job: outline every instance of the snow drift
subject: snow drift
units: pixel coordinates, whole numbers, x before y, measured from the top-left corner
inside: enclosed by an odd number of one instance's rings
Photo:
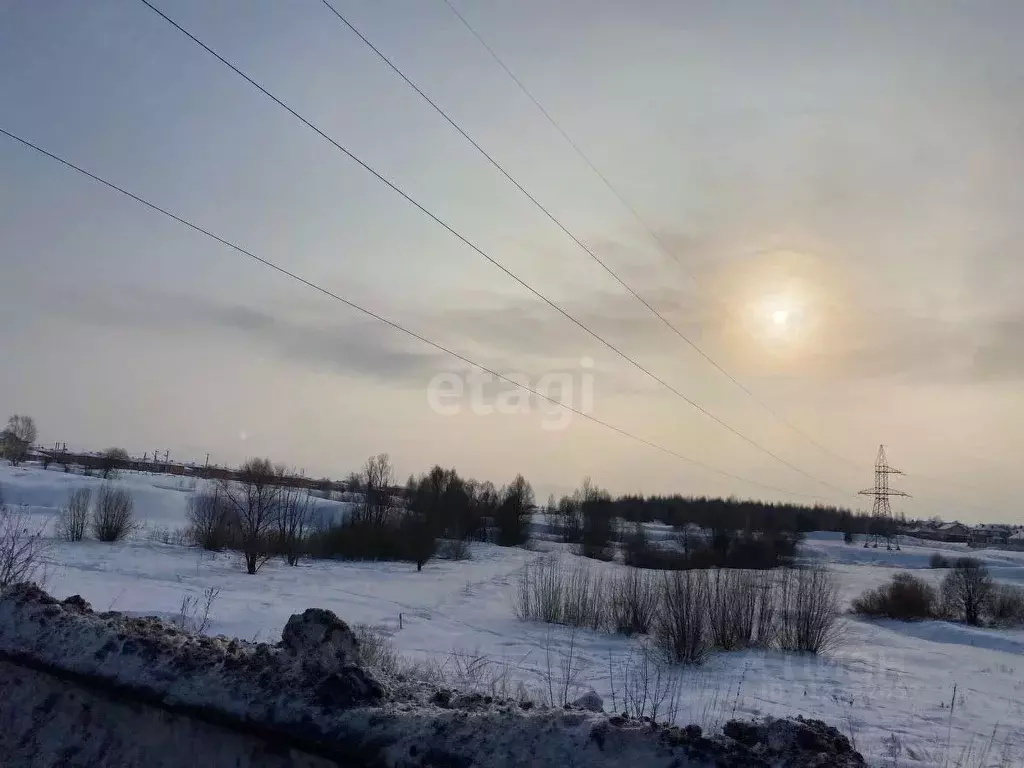
[[[696,727],[681,729],[601,714],[599,700],[554,710],[447,691],[430,691],[411,683],[391,692],[358,662],[358,642],[346,624],[331,612],[314,608],[291,617],[277,645],[196,636],[156,619],[131,618],[115,613],[96,614],[79,596],[59,602],[33,585],[16,585],[0,596],[0,720],[6,734],[0,738],[0,763],[11,766],[36,764],[47,753],[66,765],[156,765],[192,765],[197,758],[210,765],[318,765],[324,760],[351,766],[559,766],[791,766],[864,766],[864,760],[836,730],[817,721],[787,720],[728,724],[722,734],[708,738]],[[43,739],[40,729],[51,723]]]

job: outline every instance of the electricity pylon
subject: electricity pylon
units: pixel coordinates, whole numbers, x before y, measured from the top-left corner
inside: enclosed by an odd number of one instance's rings
[[[861,491],[860,494],[874,497],[872,512],[871,527],[864,546],[877,548],[880,542],[884,542],[887,550],[900,549],[896,525],[891,508],[890,497],[911,497],[908,493],[890,488],[889,483],[889,475],[903,475],[903,472],[888,465],[884,445],[880,445],[875,463],[875,483],[872,489]]]

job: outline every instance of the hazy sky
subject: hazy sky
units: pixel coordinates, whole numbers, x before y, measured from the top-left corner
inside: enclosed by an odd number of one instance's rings
[[[690,399],[820,483],[759,451],[668,391],[519,286],[135,0],[3,0],[0,4],[0,125],[450,349],[536,386],[546,373],[568,376],[574,405],[629,432],[747,480],[846,505],[862,505],[877,445],[884,442],[913,499],[896,506],[909,514],[1024,522],[1019,476],[1024,447],[1024,51],[1019,44],[1024,5],[1014,1],[981,3],[452,0],[649,226],[634,219],[440,0],[336,0],[334,4],[602,260],[776,414],[756,404],[632,297],[503,177],[316,0],[162,0],[155,4],[550,299]],[[467,367],[0,136],[0,411],[33,413],[44,441],[97,449],[108,445],[230,463],[261,454],[318,475],[344,476],[372,452],[389,451],[401,476],[436,463],[500,483],[522,471],[542,495],[567,491],[586,474],[613,491],[716,493],[800,499],[696,467],[576,416],[565,430],[549,430],[552,407],[534,401],[522,414],[475,413],[467,393],[456,416],[431,408],[429,383],[440,373],[466,378]],[[510,389],[478,386],[489,406]],[[828,448],[823,452],[776,417]]]

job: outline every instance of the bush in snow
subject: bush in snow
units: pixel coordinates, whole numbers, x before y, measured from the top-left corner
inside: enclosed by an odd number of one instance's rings
[[[755,572],[726,569],[718,569],[708,573],[707,604],[709,640],[714,647],[725,651],[740,650],[758,644],[758,638],[763,637],[767,642],[774,634],[771,618],[775,613],[761,605],[762,601],[772,601],[773,597],[764,577]]]
[[[521,571],[514,601],[514,611],[517,618],[524,621],[538,621],[546,623],[560,623],[562,619],[562,602],[564,574],[561,563],[557,555],[548,555],[525,565]]]
[[[661,609],[655,628],[655,639],[657,646],[670,661],[688,664],[699,664],[706,660],[709,651],[707,621],[708,571],[688,570],[662,574],[661,597]]]
[[[352,627],[356,642],[358,660],[365,667],[371,670],[381,679],[388,681],[394,680],[402,667],[402,660],[393,643],[386,637],[369,626],[364,624],[360,624]]]
[[[934,569],[949,568],[952,564],[951,560],[938,552],[934,552],[930,557],[929,562],[929,567]]]
[[[456,538],[447,538],[438,541],[437,552],[438,557],[445,560],[456,561],[463,561],[471,559],[471,553],[468,539]]]
[[[124,539],[136,529],[133,498],[127,490],[110,484],[103,484],[96,495],[92,515],[92,533],[99,541],[110,543]]]
[[[80,542],[85,538],[89,516],[89,512],[91,501],[91,488],[79,488],[72,493],[66,506],[61,509],[57,519],[55,532],[58,537],[69,542]]]
[[[995,625],[1006,627],[1017,627],[1024,626],[1024,589],[1006,584],[996,584],[993,589],[988,604],[988,616]]]
[[[216,486],[209,490],[195,492],[188,499],[186,513],[188,524],[186,535],[192,544],[209,551],[219,552],[230,546],[232,535],[232,510],[222,489]]]
[[[585,562],[579,562],[568,572],[563,582],[562,617],[561,623],[574,627],[581,627],[595,630],[602,629],[607,623],[605,580],[602,573],[594,570]]]
[[[655,576],[649,572],[630,567],[620,571],[610,579],[608,612],[611,626],[619,633],[629,636],[649,634],[657,617],[659,604],[659,589]]]
[[[963,557],[956,560],[952,569],[943,580],[941,590],[943,614],[971,625],[979,625],[984,611],[994,590],[994,583],[988,569],[979,561],[973,558]]]
[[[838,623],[839,603],[838,587],[834,576],[825,568],[815,567],[803,569],[784,569],[779,572],[775,584],[778,606],[777,643],[784,651],[820,653],[828,650],[840,640]]]
[[[515,615],[521,620],[557,624],[594,629],[601,629],[608,625],[608,613],[604,578],[600,573],[593,570],[584,562],[578,562],[570,570],[557,555],[547,555],[527,564],[520,573],[519,582],[513,605]]]
[[[862,615],[911,621],[929,619],[935,615],[938,602],[938,596],[935,589],[925,581],[908,573],[897,573],[889,583],[868,591],[853,601],[852,606],[854,612]]]
[[[33,580],[40,575],[46,542],[42,537],[42,527],[33,524],[25,511],[17,511],[4,503],[0,492],[0,591],[9,585]]]

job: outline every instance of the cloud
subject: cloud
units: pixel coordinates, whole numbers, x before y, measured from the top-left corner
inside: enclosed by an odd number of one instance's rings
[[[299,320],[288,316],[289,308],[278,308],[278,312],[220,301],[196,295],[180,295],[147,289],[122,292],[115,302],[97,300],[94,296],[79,293],[69,307],[77,317],[102,326],[178,334],[240,336],[245,342],[263,347],[282,359],[347,375],[365,376],[388,384],[422,386],[433,374],[462,364],[445,354],[372,320],[353,319],[346,322],[323,318]]]
[[[964,384],[1024,380],[1024,311],[1005,310],[998,314],[978,318],[955,320],[936,318],[904,318],[897,322],[886,323],[884,317],[865,318],[860,326],[845,339],[841,338],[817,356],[822,367],[850,376],[869,378],[895,378],[918,384]]]

